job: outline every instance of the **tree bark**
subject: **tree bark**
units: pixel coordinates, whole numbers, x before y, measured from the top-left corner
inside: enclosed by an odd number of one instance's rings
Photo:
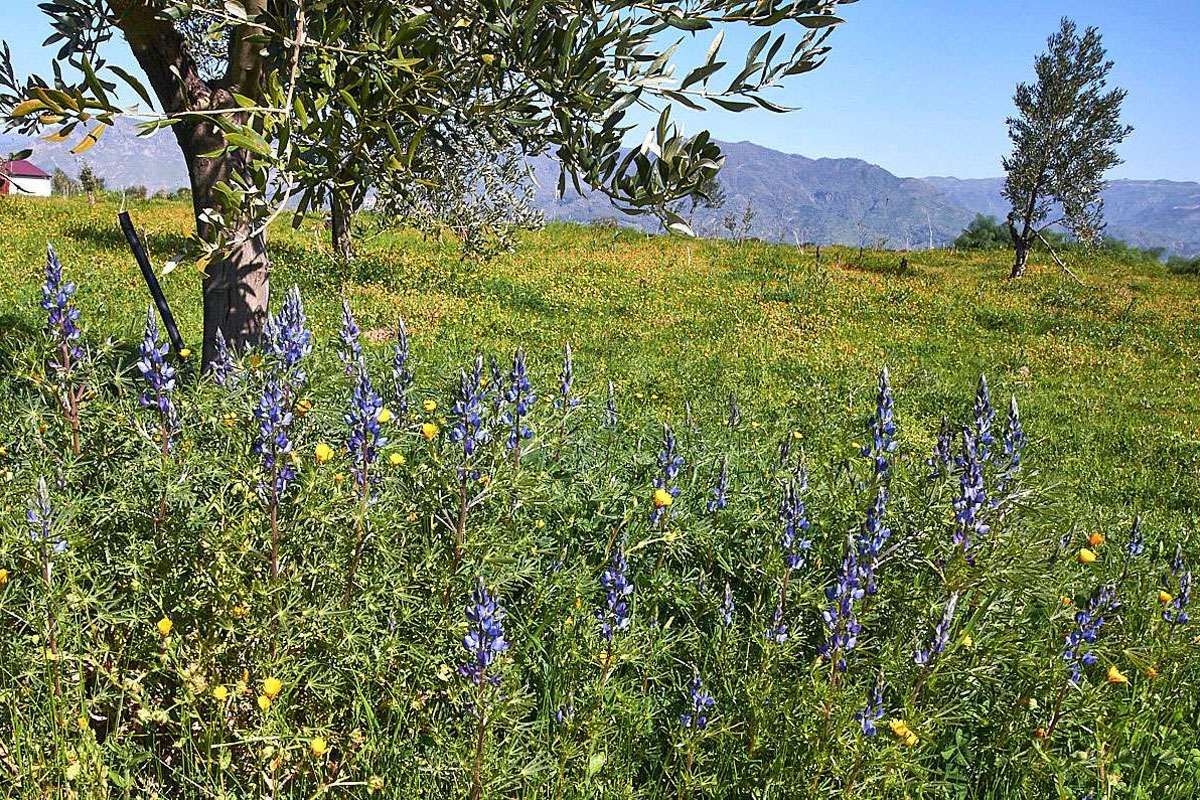
[[[1016,279],[1022,277],[1025,271],[1027,262],[1029,249],[1022,239],[1014,239],[1015,253],[1014,261],[1010,275],[1010,279]]]
[[[331,193],[331,216],[330,220],[332,245],[335,255],[344,260],[351,260],[354,255],[352,232],[353,217],[349,202],[342,192],[335,188]]]

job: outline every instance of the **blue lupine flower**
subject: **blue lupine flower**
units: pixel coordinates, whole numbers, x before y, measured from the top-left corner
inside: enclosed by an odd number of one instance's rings
[[[451,412],[456,421],[450,432],[450,440],[463,445],[464,463],[472,457],[478,447],[487,441],[489,434],[484,424],[482,409],[483,391],[482,387],[483,355],[477,353],[471,373],[461,372],[460,383]],[[465,468],[459,472],[461,478],[466,479],[468,474]]]
[[[860,724],[864,735],[871,737],[876,735],[877,727],[875,723],[884,716],[884,697],[885,685],[881,673],[877,682],[868,693],[866,705],[854,715]]]
[[[39,478],[33,498],[31,498],[26,515],[26,519],[30,527],[30,534],[32,541],[40,546],[48,546],[53,554],[60,554],[67,549],[67,543],[63,538],[55,539],[53,534],[54,520],[54,512],[50,502],[48,488],[44,478]]]
[[[572,395],[572,388],[574,377],[572,350],[569,343],[564,346],[564,355],[562,369],[559,375],[559,392],[554,404],[555,408],[562,409],[569,409],[578,406],[582,400]]]
[[[392,369],[393,391],[397,413],[401,419],[406,419],[409,411],[409,393],[413,383],[414,376],[409,364],[409,341],[403,318],[397,318],[396,340],[393,350],[393,365]]]
[[[990,402],[990,397],[986,377],[981,374],[973,407],[974,417],[974,437],[978,451],[978,457],[981,462],[986,462],[990,460],[992,454],[991,447],[995,442],[991,429],[995,416],[995,412]]]
[[[360,365],[355,386],[352,395],[349,411],[345,414],[344,419],[349,428],[348,449],[353,460],[356,485],[363,493],[367,492],[369,484],[377,480],[377,476],[371,476],[370,469],[387,440],[382,435],[378,418],[383,406],[382,400],[375,391],[365,367]]]
[[[145,333],[139,348],[140,358],[136,365],[149,386],[141,394],[140,403],[143,408],[154,408],[159,415],[164,447],[169,450],[179,426],[176,410],[172,397],[175,386],[176,371],[164,358],[169,348],[169,343],[158,344],[158,326],[154,308],[150,305],[147,309]]]
[[[699,673],[695,671],[689,687],[690,705],[690,710],[680,716],[680,722],[683,727],[698,730],[704,730],[708,723],[708,716],[715,705],[715,701],[712,696],[704,692]]]
[[[1135,558],[1143,554],[1145,547],[1145,541],[1144,536],[1141,531],[1141,520],[1140,515],[1135,515],[1132,525],[1128,542],[1125,547],[1127,555]]]
[[[1178,590],[1174,592],[1171,603],[1162,613],[1163,620],[1174,625],[1186,624],[1189,620],[1189,615],[1186,609],[1190,602],[1190,596],[1192,577],[1190,569],[1185,571],[1185,563],[1181,546],[1177,544],[1175,554],[1170,566],[1170,573],[1163,578],[1163,590],[1170,592],[1175,588],[1173,584],[1178,583]]]
[[[861,451],[863,456],[871,458],[873,462],[875,475],[880,476],[886,474],[890,467],[890,458],[897,445],[895,438],[896,428],[893,409],[893,396],[891,391],[888,371],[885,366],[879,376],[876,409],[867,423],[868,444]]]
[[[846,655],[855,648],[861,627],[855,615],[855,604],[864,597],[855,545],[852,541],[847,547],[840,572],[836,581],[825,590],[826,597],[830,604],[822,614],[827,632],[826,641],[817,648],[822,656],[833,661],[837,670],[844,673],[847,667]]]
[[[259,424],[259,432],[252,449],[261,456],[264,471],[272,477],[271,483],[264,487],[264,492],[280,498],[297,475],[288,455],[292,450],[292,443],[288,435],[293,416],[286,403],[286,392],[280,381],[274,376],[265,382],[259,402],[253,413]]]
[[[806,514],[806,505],[802,496],[807,487],[807,477],[802,471],[798,476],[785,483],[779,516],[783,528],[780,543],[781,551],[788,570],[794,570],[804,566],[805,552],[811,549],[812,541],[806,537],[811,526]]]
[[[77,286],[72,282],[63,283],[63,270],[55,249],[48,244],[45,271],[46,278],[42,288],[42,300],[40,305],[47,313],[47,335],[57,345],[59,352],[56,358],[62,359],[64,354],[73,362],[81,358],[82,352],[78,344],[80,333],[78,325],[79,311],[74,303],[73,296]],[[56,360],[50,365],[57,370],[68,369],[69,365]]]
[[[556,709],[554,717],[557,724],[561,726],[565,726],[573,720],[575,713],[575,709],[572,703],[565,705],[561,705]]]
[[[720,614],[722,622],[725,627],[729,627],[733,624],[734,609],[734,598],[730,584],[726,581],[723,602],[720,608]]]
[[[673,498],[679,497],[680,489],[673,484],[685,460],[676,452],[676,439],[669,425],[664,423],[663,445],[658,457],[659,474],[654,478],[653,485],[655,489],[660,489],[667,492]],[[665,520],[668,515],[667,507],[656,504],[650,516],[651,525],[665,524]]]
[[[741,419],[741,413],[736,396],[732,393],[729,394],[729,408],[727,422],[730,429],[735,429],[739,426]]]
[[[933,640],[928,647],[914,651],[914,662],[918,665],[923,667],[931,665],[934,659],[944,651],[949,641],[950,631],[959,596],[957,591],[950,596],[943,612],[942,616],[935,626]]]
[[[615,429],[617,426],[619,417],[616,406],[614,386],[611,380],[607,383],[607,394],[605,406],[604,424],[606,428]]]
[[[537,399],[527,375],[525,352],[519,348],[514,355],[512,368],[510,372],[508,385],[502,396],[509,406],[500,419],[509,429],[506,446],[510,451],[519,448],[521,441],[534,437],[534,431],[524,421]]]
[[[275,358],[284,375],[283,381],[291,397],[297,394],[307,382],[307,376],[300,366],[301,362],[312,350],[313,336],[307,327],[307,321],[298,287],[292,286],[285,296],[284,302],[277,314],[268,318],[263,337],[267,352]]]
[[[505,400],[506,386],[503,372],[495,355],[488,355],[488,369],[490,373],[490,379],[484,391],[484,397],[491,395],[493,414],[499,418]]]
[[[720,471],[718,475],[717,480],[712,490],[713,499],[707,501],[706,508],[709,513],[714,513],[725,508],[727,504],[727,495],[729,483],[728,458],[727,456],[723,458]]]
[[[615,632],[624,630],[629,627],[631,616],[627,600],[634,592],[635,585],[628,577],[628,563],[620,548],[616,548],[612,557],[611,564],[602,574],[600,583],[606,594],[606,606],[597,612],[602,637],[611,645]]]
[[[468,624],[468,630],[462,641],[462,645],[470,657],[469,661],[459,667],[459,673],[477,685],[486,682],[496,686],[501,682],[499,676],[486,674],[488,670],[498,655],[510,648],[503,627],[503,621],[506,615],[505,611],[488,593],[483,583],[480,579],[473,594],[471,604],[467,606],[465,614]]]
[[[973,556],[970,552],[974,536],[988,533],[991,529],[983,522],[981,514],[988,499],[984,485],[982,466],[975,439],[968,430],[964,429],[962,435],[962,454],[961,459],[963,466],[960,478],[960,493],[953,503],[956,519],[956,528],[953,539],[955,545],[960,547],[967,562],[973,564]]]
[[[785,434],[779,446],[778,453],[778,469],[782,471],[786,470],[790,462],[792,442],[792,435]]]
[[[886,489],[881,486],[872,505],[868,510],[861,534],[856,540],[857,558],[863,587],[868,595],[877,594],[876,573],[884,547],[891,535],[891,530],[885,523],[886,507],[889,495]]]
[[[1077,685],[1081,679],[1083,667],[1095,664],[1098,658],[1090,646],[1096,643],[1100,631],[1105,622],[1105,615],[1116,611],[1119,606],[1114,587],[1103,585],[1089,601],[1087,608],[1077,612],[1075,616],[1076,626],[1066,638],[1063,657],[1071,671],[1070,681]]]
[[[1017,399],[1013,396],[1010,403],[1003,443],[1004,453],[1009,459],[1008,473],[1012,474],[1020,468],[1021,462],[1021,451],[1027,443],[1027,437],[1024,431],[1020,420]]]
[[[361,345],[359,339],[360,330],[354,319],[351,308],[347,299],[343,298],[342,303],[342,325],[338,335],[342,346],[338,354],[344,366],[345,374],[351,376],[361,369],[363,364],[363,357]]]
[[[949,474],[950,465],[955,461],[952,451],[953,441],[953,434],[948,419],[943,414],[939,432],[931,457],[926,460],[926,464],[930,467],[931,471],[928,477],[932,481]]]
[[[212,376],[216,384],[220,386],[231,386],[236,384],[238,379],[234,359],[222,330],[217,328],[215,338],[215,355],[210,368]]]
[[[783,619],[783,609],[781,604],[777,604],[770,626],[765,630],[765,636],[768,641],[777,644],[782,644],[786,642],[789,636],[789,626]]]

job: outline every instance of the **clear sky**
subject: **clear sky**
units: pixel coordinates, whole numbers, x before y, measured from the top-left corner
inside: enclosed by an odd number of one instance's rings
[[[794,79],[770,98],[801,110],[780,116],[767,112],[680,114],[689,131],[706,126],[722,140],[748,140],[773,148],[814,157],[860,157],[902,176],[952,175],[964,178],[999,175],[999,159],[1007,149],[1005,124],[1015,83],[1032,77],[1032,62],[1063,14],[1083,25],[1098,25],[1114,62],[1113,82],[1129,90],[1124,116],[1137,130],[1120,150],[1126,162],[1111,177],[1200,180],[1200,52],[1195,39],[1200,27],[1200,0],[1152,0],[1134,7],[1125,0],[862,0],[843,8],[847,23],[832,36],[833,51],[824,67]],[[0,36],[12,46],[16,70],[48,72],[50,49],[40,47],[49,29],[34,0],[3,0]],[[760,32],[728,32],[724,52],[731,58]],[[132,59],[122,42],[109,47],[111,61],[130,67]],[[682,56],[702,54],[713,34],[703,31]]]

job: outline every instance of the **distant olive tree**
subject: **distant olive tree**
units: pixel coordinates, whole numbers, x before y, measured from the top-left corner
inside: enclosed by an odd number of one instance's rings
[[[954,241],[955,248],[968,250],[979,249],[992,249],[1007,248],[1012,246],[1013,241],[1007,226],[991,216],[978,213],[975,217]]]
[[[78,181],[70,177],[65,171],[60,168],[56,167],[53,171],[51,178],[51,193],[57,196],[69,197],[80,192],[80,187]]]
[[[1013,144],[1012,153],[1001,161],[1007,174],[1003,194],[1013,207],[1006,220],[1016,253],[1010,277],[1017,278],[1024,273],[1030,249],[1039,240],[1054,252],[1044,234],[1048,227],[1061,224],[1082,242],[1098,242],[1104,228],[1101,192],[1105,186],[1104,173],[1121,162],[1115,149],[1133,130],[1120,122],[1120,110],[1127,91],[1107,88],[1107,79],[1114,62],[1107,60],[1098,30],[1091,26],[1078,36],[1075,22],[1063,17],[1059,31],[1048,38],[1048,51],[1035,59],[1036,84],[1019,83],[1014,99],[1018,115],[1008,119],[1009,137]]]
[[[94,205],[96,194],[105,190],[105,179],[101,176],[97,174],[90,164],[85,162],[82,166],[79,175],[79,183],[82,190],[86,195],[88,199],[89,205]]]

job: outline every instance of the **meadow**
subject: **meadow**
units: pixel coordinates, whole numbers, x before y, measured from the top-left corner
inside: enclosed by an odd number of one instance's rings
[[[1036,258],[1028,277],[1010,283],[1007,252],[867,252],[655,237],[611,228],[555,225],[524,237],[517,252],[480,265],[459,260],[456,244],[382,231],[346,266],[329,257],[318,221],[272,230],[275,335],[265,349],[230,361],[223,383],[145,341],[147,294],[108,204],[57,200],[0,204],[0,504],[0,614],[0,765],[11,797],[874,797],[1189,798],[1200,792],[1200,638],[1187,616],[1200,490],[1200,281],[1131,255],[1072,255],[1074,278]],[[49,242],[75,288],[80,356],[65,376],[41,301]],[[178,251],[191,219],[186,205],[151,200],[131,207],[157,266]],[[161,279],[186,340],[199,351],[199,275],[185,264]],[[77,397],[79,446],[61,399]],[[284,292],[296,286],[306,318],[285,307]],[[398,319],[408,341],[397,361]]]

